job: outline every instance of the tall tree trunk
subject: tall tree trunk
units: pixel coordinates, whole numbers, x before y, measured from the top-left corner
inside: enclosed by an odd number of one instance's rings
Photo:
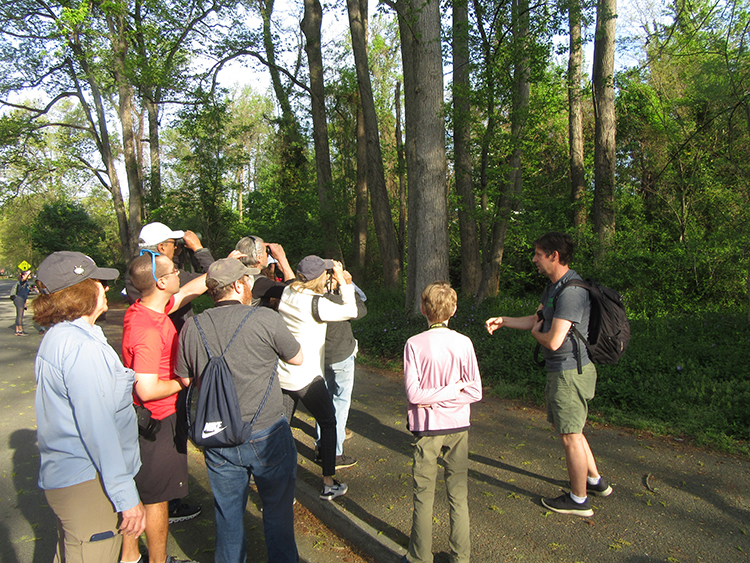
[[[407,189],[405,165],[401,123],[402,122],[401,101],[401,82],[397,80],[394,98],[394,102],[396,118],[396,128],[395,133],[397,156],[397,168],[399,187],[399,228],[398,232],[399,242],[399,258],[402,270],[404,266],[406,245],[407,203]]]
[[[570,50],[568,68],[569,127],[570,170],[571,186],[572,213],[573,225],[577,229],[585,225],[587,221],[587,211],[583,198],[585,191],[585,181],[583,143],[583,117],[581,83],[582,69],[581,6],[579,2],[571,0],[569,10]]]
[[[331,166],[325,97],[321,40],[322,6],[318,0],[304,0],[305,11],[301,26],[307,40],[305,50],[307,54],[310,77],[310,86],[312,106],[313,129],[318,193],[322,231],[324,234],[327,256],[342,259],[341,251],[338,240],[336,215],[330,200],[330,190],[333,183]]]
[[[616,129],[613,80],[614,66],[616,19],[617,7],[616,0],[598,0],[594,53],[593,98],[595,120],[595,190],[593,215],[594,229],[599,241],[599,248],[596,254],[597,258],[602,258],[613,245],[616,225],[614,193],[616,160],[615,143],[615,133]]]
[[[136,254],[138,246],[138,234],[141,227],[142,193],[137,155],[137,145],[135,137],[135,124],[133,119],[134,113],[132,88],[127,78],[127,57],[128,51],[127,30],[123,14],[119,13],[114,16],[107,16],[111,45],[113,53],[113,74],[118,93],[118,114],[122,126],[123,144],[123,154],[129,190],[128,206],[129,216],[129,230],[128,245],[129,259]]]
[[[383,265],[383,280],[386,287],[394,289],[399,288],[401,275],[396,237],[387,190],[379,136],[377,116],[372,91],[367,53],[365,22],[362,13],[363,9],[358,0],[347,0],[347,4],[354,57],[365,127],[367,158],[367,182],[370,195],[374,223],[379,245],[380,254]]]
[[[470,148],[471,139],[470,98],[471,87],[469,79],[469,28],[467,0],[453,0],[453,94],[455,170],[455,181],[458,204],[458,211],[461,251],[461,292],[468,295],[476,295],[481,281],[481,267],[475,213],[475,201],[472,176],[472,162]]]
[[[159,121],[159,105],[154,101],[152,96],[144,96],[144,102],[147,112],[149,129],[148,133],[149,143],[150,170],[149,175],[150,184],[148,202],[149,211],[158,208],[162,205],[161,167],[160,152]]]
[[[85,55],[77,36],[69,40],[69,45],[78,63],[82,69],[87,82],[91,90],[91,95],[94,105],[94,110],[93,114],[82,89],[75,71],[72,67],[73,61],[69,61],[69,74],[76,86],[77,94],[91,127],[95,142],[106,171],[107,179],[102,178],[99,174],[95,172],[101,184],[106,187],[112,196],[114,209],[118,225],[118,231],[123,259],[126,263],[131,259],[129,224],[111,145],[111,140],[108,130],[102,95],[102,91]]]
[[[511,138],[513,150],[509,158],[509,166],[510,170],[505,187],[498,206],[498,213],[492,229],[492,246],[490,260],[485,262],[481,284],[476,299],[477,304],[487,296],[493,296],[497,294],[499,282],[499,269],[502,263],[507,230],[511,212],[519,209],[523,190],[522,159],[522,140],[524,135],[530,95],[530,71],[526,44],[529,28],[529,7],[528,0],[513,0],[513,33],[516,52],[516,62],[514,66],[514,91],[511,121]]]
[[[430,282],[448,279],[448,256],[449,252],[445,136],[445,125],[443,115],[443,75],[440,30],[441,19],[440,2],[436,0],[399,0],[399,27],[401,36],[405,99],[406,127],[406,156],[409,185],[408,265],[407,276],[406,309],[416,314],[420,311],[420,293]]]
[[[360,96],[356,96],[358,105],[357,112],[356,135],[357,139],[356,156],[357,165],[356,176],[356,229],[355,262],[359,277],[357,281],[363,280],[365,272],[368,230],[368,213],[369,209],[368,200],[367,167],[367,151],[363,112],[361,107]]]

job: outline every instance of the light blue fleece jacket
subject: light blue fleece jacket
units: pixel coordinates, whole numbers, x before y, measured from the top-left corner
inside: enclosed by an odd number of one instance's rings
[[[38,485],[43,489],[57,489],[83,483],[101,475],[105,491],[118,513],[132,508],[141,502],[133,479],[141,466],[136,416],[132,405],[133,371],[124,367],[99,326],[92,326],[81,318],[71,322],[62,322],[52,326],[41,342],[35,361],[37,434],[41,461]]]

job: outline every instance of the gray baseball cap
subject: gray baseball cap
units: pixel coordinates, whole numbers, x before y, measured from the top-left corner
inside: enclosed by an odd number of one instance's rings
[[[303,277],[305,281],[311,281],[316,279],[326,271],[334,268],[334,264],[333,260],[327,259],[323,259],[314,255],[309,255],[302,259],[298,264],[296,272],[299,276]]]
[[[259,274],[260,270],[256,268],[243,265],[238,259],[232,258],[226,258],[217,260],[210,265],[207,273],[207,277],[206,281],[213,280],[217,283],[218,287],[223,287],[233,283],[245,275],[252,276]]]
[[[43,283],[46,289],[41,291],[48,293],[54,293],[72,286],[87,279],[114,280],[119,277],[119,271],[113,268],[99,268],[90,257],[80,252],[70,251],[59,251],[49,255],[40,265],[37,272],[37,279]]]

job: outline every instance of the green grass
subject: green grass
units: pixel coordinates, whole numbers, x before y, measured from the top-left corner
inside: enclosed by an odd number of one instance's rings
[[[750,349],[750,328],[744,311],[735,310],[722,313],[713,312],[647,320],[631,319],[632,340],[628,349],[618,365],[598,367],[597,396],[589,403],[592,419],[649,431],[659,434],[693,437],[697,443],[731,453],[750,455],[750,373],[747,354]],[[484,384],[502,398],[530,400],[542,405],[546,373],[533,362],[534,339],[526,332],[503,328],[490,337],[483,326],[487,318],[501,314],[512,316],[528,314],[538,306],[537,297],[524,298],[494,298],[476,308],[470,300],[460,301],[456,317],[451,320],[450,327],[470,337],[474,344]],[[365,361],[377,367],[400,370],[404,342],[411,336],[426,329],[426,320],[404,315],[402,297],[368,292],[368,315],[353,324]]]

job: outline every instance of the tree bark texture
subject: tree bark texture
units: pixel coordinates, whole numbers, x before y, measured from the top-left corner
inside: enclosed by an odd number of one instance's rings
[[[528,0],[513,1],[513,34],[517,60],[514,66],[514,91],[511,120],[511,140],[513,149],[509,159],[509,172],[506,184],[497,207],[497,214],[492,229],[492,243],[490,259],[485,261],[481,285],[476,297],[477,304],[488,296],[493,296],[497,294],[499,283],[499,270],[503,259],[506,236],[511,213],[519,209],[523,191],[522,156],[522,140],[524,136],[530,96],[530,67],[525,45],[529,30],[529,7]]]
[[[569,10],[570,49],[568,67],[569,130],[571,196],[573,211],[573,225],[577,229],[585,225],[587,221],[587,212],[584,199],[585,189],[585,182],[583,142],[583,117],[581,83],[582,71],[581,4],[572,1]]]
[[[134,113],[132,88],[127,77],[127,64],[128,48],[127,31],[123,12],[112,16],[108,14],[107,19],[113,56],[113,73],[118,95],[118,114],[122,126],[123,144],[123,155],[129,191],[128,206],[129,215],[128,220],[128,247],[123,251],[128,253],[127,262],[136,254],[138,246],[138,236],[141,226],[142,196],[142,184],[140,180],[136,142],[134,132]]]
[[[399,190],[399,228],[398,232],[399,244],[399,259],[403,271],[405,258],[406,244],[407,205],[407,193],[406,170],[402,135],[401,86],[400,80],[396,85],[394,100],[396,123],[395,135],[397,156],[397,167]]]
[[[378,241],[381,259],[383,264],[383,281],[386,288],[397,289],[400,285],[401,274],[396,236],[386,184],[379,136],[377,115],[373,97],[367,52],[365,21],[363,17],[359,0],[347,0],[347,5],[355,64],[365,128],[367,159],[367,183],[370,196],[374,224]]]
[[[356,157],[357,162],[356,177],[356,229],[355,262],[360,276],[357,281],[361,281],[365,273],[368,230],[368,216],[369,212],[367,174],[367,152],[364,119],[359,96],[357,96],[358,107],[357,112],[356,134],[357,138]]]
[[[468,295],[477,295],[482,276],[476,218],[474,214],[475,202],[472,177],[471,140],[471,118],[469,64],[469,25],[467,0],[455,0],[453,4],[453,106],[455,166],[455,181],[457,198],[461,252],[461,292]]]
[[[429,283],[448,279],[448,253],[449,249],[445,139],[445,126],[443,114],[443,75],[440,30],[441,14],[439,0],[401,0],[399,4],[399,27],[401,35],[405,99],[406,137],[406,158],[409,184],[408,209],[409,217],[406,309],[416,314],[420,311],[420,294]]]
[[[617,7],[616,0],[598,0],[594,51],[593,100],[595,119],[595,190],[593,211],[594,229],[599,241],[598,257],[602,257],[613,244],[616,226],[614,194],[616,161],[615,144],[616,121],[615,116],[615,102],[613,82]]]
[[[327,257],[341,259],[341,250],[338,242],[337,227],[337,218],[330,199],[330,190],[333,183],[331,166],[324,83],[321,41],[322,8],[319,0],[304,0],[305,11],[301,26],[306,38],[305,50],[307,54],[310,77],[311,104],[313,124],[313,136],[315,151],[317,186],[322,230],[324,234]]]
[[[77,95],[88,121],[91,125],[92,134],[106,171],[107,179],[103,178],[97,173],[100,183],[106,187],[112,196],[114,209],[118,225],[118,231],[123,258],[126,263],[131,259],[129,236],[128,218],[115,165],[115,159],[112,152],[111,139],[108,130],[101,88],[91,68],[86,54],[77,36],[69,38],[69,45],[78,63],[83,71],[86,82],[91,90],[91,95],[94,106],[93,111],[83,93],[79,79],[73,67],[72,61],[68,64],[69,74],[76,87]]]

